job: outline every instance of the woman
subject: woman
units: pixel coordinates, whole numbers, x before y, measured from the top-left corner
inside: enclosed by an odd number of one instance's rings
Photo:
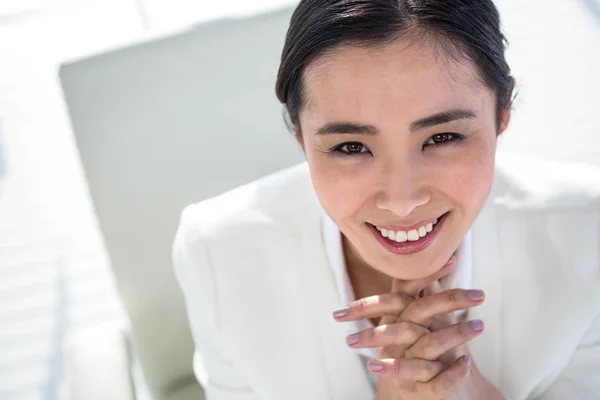
[[[174,245],[174,266],[184,294],[196,347],[195,370],[210,400],[353,399],[599,399],[600,394],[600,171],[589,166],[557,164],[495,153],[497,140],[509,123],[514,82],[504,56],[504,41],[496,8],[490,0],[302,0],[293,15],[283,51],[276,89],[307,162],[185,209]]]

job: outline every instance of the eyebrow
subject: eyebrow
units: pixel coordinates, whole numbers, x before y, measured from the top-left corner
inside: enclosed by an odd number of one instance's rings
[[[333,122],[325,125],[317,130],[317,135],[340,134],[349,134],[372,135],[376,135],[378,132],[377,128],[371,125],[363,125],[351,122]]]
[[[413,132],[434,126],[448,123],[456,120],[476,118],[475,112],[469,109],[453,109],[431,115],[413,122],[409,127],[409,131]],[[372,125],[365,125],[347,121],[331,122],[318,129],[316,135],[341,134],[377,135],[378,129]]]
[[[453,109],[437,113],[432,115],[416,121],[411,124],[409,129],[411,133],[423,129],[434,126],[448,123],[454,121],[464,119],[469,119],[476,118],[475,112],[469,109]]]

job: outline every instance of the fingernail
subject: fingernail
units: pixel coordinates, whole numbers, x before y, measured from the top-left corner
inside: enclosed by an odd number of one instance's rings
[[[338,318],[346,316],[349,312],[350,308],[348,307],[344,307],[333,311],[333,316],[336,318]]]
[[[456,257],[455,255],[451,256],[450,258],[445,265],[445,266],[448,265],[452,263]]]
[[[466,365],[469,366],[471,362],[471,358],[469,356],[465,355],[461,357],[461,361]]]
[[[352,345],[357,343],[360,339],[360,333],[355,333],[348,336],[347,335],[346,341],[348,345]]]
[[[472,320],[474,321],[470,321],[469,324],[470,327],[473,331],[478,332],[482,330],[484,326],[482,321],[480,320]]]
[[[381,362],[377,360],[369,360],[367,364],[368,369],[373,372],[379,372],[383,370],[384,368],[384,364]]]
[[[485,297],[485,295],[483,291],[479,290],[468,290],[467,289],[466,294],[469,300],[474,301],[479,301],[484,299]]]

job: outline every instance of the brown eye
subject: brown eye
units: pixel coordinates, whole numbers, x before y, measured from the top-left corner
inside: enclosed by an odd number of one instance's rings
[[[361,143],[357,142],[350,142],[337,146],[334,151],[339,152],[343,154],[350,155],[354,154],[365,153],[369,151],[368,148]]]
[[[460,141],[462,138],[462,136],[457,134],[451,133],[443,133],[441,134],[437,134],[430,137],[424,144],[424,146],[436,145],[440,145],[457,141]]]

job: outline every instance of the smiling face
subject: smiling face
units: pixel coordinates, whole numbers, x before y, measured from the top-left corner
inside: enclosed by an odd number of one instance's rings
[[[376,47],[342,45],[317,59],[306,68],[303,78],[307,100],[299,114],[302,135],[299,140],[305,152],[315,190],[324,209],[340,229],[354,256],[385,275],[404,280],[418,279],[432,275],[441,268],[458,247],[479,213],[490,191],[493,181],[497,134],[495,93],[481,82],[476,68],[465,60],[461,62],[436,53],[436,49],[424,44],[414,45],[400,40]],[[433,221],[444,216],[434,227]]]

